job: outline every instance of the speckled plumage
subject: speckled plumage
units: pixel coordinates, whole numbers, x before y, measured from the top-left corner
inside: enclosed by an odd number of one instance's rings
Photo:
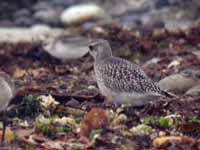
[[[105,95],[107,98],[117,102],[118,103],[130,103],[136,105],[142,105],[157,98],[158,97],[163,96],[162,92],[158,86],[153,82],[151,80],[138,65],[121,58],[112,56],[111,48],[110,47],[106,40],[101,40],[89,46],[91,50],[90,52],[92,56],[93,56],[95,60],[94,67],[97,83],[99,88],[103,95]]]
[[[10,101],[14,96],[14,83],[6,76],[0,76],[0,90],[1,88],[0,93],[0,111],[4,111],[7,107]]]
[[[104,61],[98,64],[95,64],[95,71],[96,77],[98,82],[102,82],[106,85],[105,86],[116,92],[137,92],[141,93],[152,92],[158,92],[159,94],[160,90],[159,87],[154,84],[138,66],[126,60],[111,56],[113,57],[110,57]]]

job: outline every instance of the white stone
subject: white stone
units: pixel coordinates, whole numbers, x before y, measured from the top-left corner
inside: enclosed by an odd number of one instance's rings
[[[176,59],[178,60],[173,60],[172,63],[171,61],[167,67],[168,68],[176,67],[180,65],[181,61],[181,59]]]
[[[39,10],[34,13],[33,17],[37,20],[50,24],[58,24],[59,22],[59,18],[61,11],[61,10],[54,8],[46,8],[48,9]]]
[[[72,6],[63,11],[60,18],[62,23],[66,25],[78,24],[92,19],[101,18],[105,16],[105,13],[103,9],[97,5],[93,4],[82,4],[78,5]]]
[[[33,26],[32,25],[31,30],[34,32],[48,32],[52,29],[47,25],[43,24],[37,24]]]

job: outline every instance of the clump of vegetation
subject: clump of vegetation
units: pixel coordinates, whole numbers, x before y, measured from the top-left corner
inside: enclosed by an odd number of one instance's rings
[[[56,131],[59,132],[72,132],[72,129],[70,127],[66,126],[59,126],[61,127],[56,127]]]
[[[119,150],[127,150],[128,148],[124,145],[120,145],[119,148]]]
[[[15,107],[11,111],[10,116],[13,116],[21,118],[34,118],[38,116],[42,110],[41,107],[40,103],[40,99],[36,98],[38,97],[32,95],[28,95],[28,96],[23,97],[22,101]]]
[[[200,123],[200,116],[194,116],[194,118],[193,116],[191,120],[188,121],[191,123]]]
[[[53,137],[57,134],[55,133],[62,132],[73,132],[73,127],[68,124],[69,123],[61,124],[56,121],[57,120],[62,120],[57,116],[53,116],[49,118],[45,118],[45,117],[41,115],[37,117],[35,121],[35,131],[38,133],[40,133],[44,135],[45,136],[49,137]]]
[[[145,116],[142,122],[143,124],[148,125],[154,125],[164,128],[172,128],[176,126],[177,125],[176,122],[177,121],[175,121],[170,118],[165,117],[161,117],[157,118],[152,116],[147,116],[146,118]]]
[[[52,119],[49,119],[42,116],[40,116],[36,118],[35,123],[35,131],[38,133],[44,134],[43,135],[48,137],[52,137],[56,134],[56,130],[57,130],[55,125],[52,124]]]
[[[147,135],[151,134],[153,130],[152,129],[150,126],[143,124],[141,124],[137,126],[130,129],[131,132],[137,135]]]

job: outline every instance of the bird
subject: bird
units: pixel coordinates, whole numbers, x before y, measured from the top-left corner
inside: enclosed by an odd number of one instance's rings
[[[200,70],[186,69],[180,72],[182,73],[179,73],[186,77],[197,78],[195,79],[200,79]]]
[[[7,113],[6,115],[7,108],[12,98],[14,97],[15,93],[15,87],[14,82],[8,75],[3,72],[0,72],[0,90],[1,88],[0,93],[0,112],[2,112],[3,118],[2,116],[3,127],[1,140],[2,144],[4,141],[6,128],[7,122]]]
[[[178,94],[182,94],[186,92],[190,89],[200,84],[200,70],[186,69],[178,73],[172,74],[168,76],[167,76],[159,81],[158,84],[161,89],[170,92],[176,92]]]
[[[88,46],[89,39],[86,38],[81,36],[75,35],[61,35],[59,36],[54,38],[50,38],[45,41],[44,40],[42,45],[44,50],[52,56],[64,62],[68,61],[66,60],[71,60],[80,58],[84,56],[89,50],[87,44]]]
[[[99,39],[89,43],[89,51],[90,55],[94,58],[94,70],[97,83],[101,93],[109,100],[111,100],[119,104],[130,104],[134,106],[140,106],[144,105],[149,102],[157,99],[160,97],[172,97],[174,95],[161,90],[159,86],[150,79],[141,68],[140,66],[125,59],[113,56],[111,47],[107,40]]]

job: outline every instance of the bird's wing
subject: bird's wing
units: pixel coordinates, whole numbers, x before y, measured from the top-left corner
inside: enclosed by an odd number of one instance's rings
[[[105,62],[98,68],[99,72],[102,76],[101,77],[105,85],[106,86],[116,92],[132,92],[145,93],[147,92],[158,93],[159,89],[159,87],[153,83],[141,69],[137,65],[123,59],[122,59],[114,57],[105,61],[108,61],[106,62]]]
[[[140,84],[140,86],[144,92],[151,93],[157,93],[162,95],[161,92],[161,91],[158,85],[157,85],[149,79],[145,79],[138,81],[138,84]]]

